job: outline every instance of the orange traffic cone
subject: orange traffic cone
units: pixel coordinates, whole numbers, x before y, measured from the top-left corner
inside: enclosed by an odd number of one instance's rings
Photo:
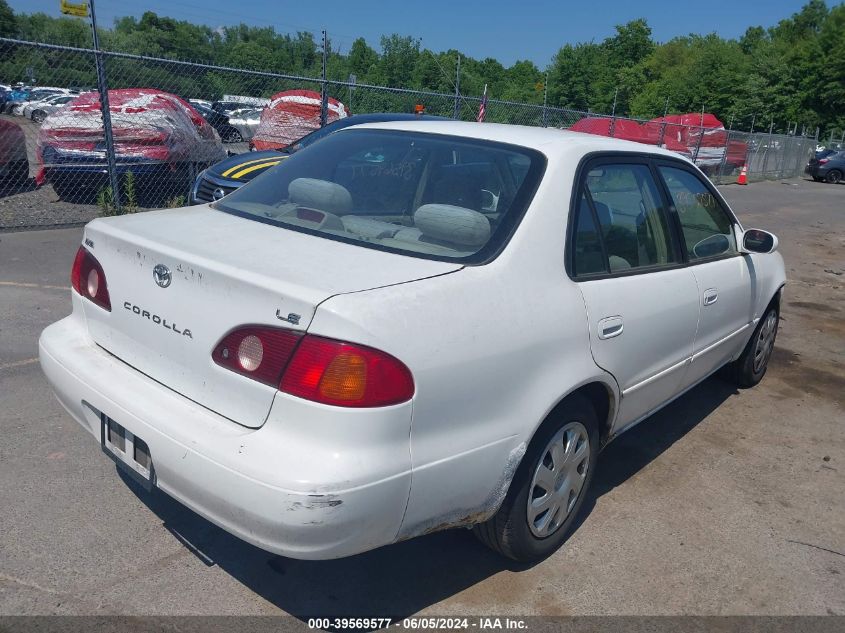
[[[748,185],[747,178],[747,166],[743,165],[739,176],[736,184],[743,185]]]

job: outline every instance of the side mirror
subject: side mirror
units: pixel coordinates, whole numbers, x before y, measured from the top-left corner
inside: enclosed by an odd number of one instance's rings
[[[775,235],[766,231],[758,229],[749,229],[743,232],[742,241],[742,252],[747,253],[762,253],[764,254],[774,252],[778,246],[778,240]]]

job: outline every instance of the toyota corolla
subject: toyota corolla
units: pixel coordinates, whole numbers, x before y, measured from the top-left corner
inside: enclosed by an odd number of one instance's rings
[[[490,124],[430,121],[371,124],[341,131],[300,152],[214,204],[94,220],[88,224],[71,272],[73,312],[42,332],[40,362],[60,402],[124,471],[146,488],[158,488],[238,537],[272,552],[304,560],[343,557],[434,531],[471,526],[484,543],[514,560],[542,559],[561,545],[579,513],[604,445],[718,370],[747,388],[763,379],[775,341],[785,271],[773,234],[743,227],[717,190],[690,161],[657,147],[565,131]]]

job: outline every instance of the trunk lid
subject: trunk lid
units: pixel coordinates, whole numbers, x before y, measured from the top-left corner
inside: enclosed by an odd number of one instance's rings
[[[109,313],[88,301],[83,301],[89,332],[96,343],[137,370],[199,404],[247,427],[262,426],[277,390],[218,366],[211,357],[214,347],[231,329],[255,323],[306,331],[319,304],[331,296],[402,283],[460,270],[461,264],[438,262],[378,251],[241,218],[203,206],[174,210],[162,210],[93,221],[85,229],[84,243],[104,269],[112,309]],[[166,266],[170,273],[170,284],[161,288],[153,273],[155,266]]]

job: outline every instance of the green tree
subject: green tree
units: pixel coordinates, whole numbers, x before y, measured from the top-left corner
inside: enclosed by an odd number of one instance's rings
[[[16,37],[18,34],[18,26],[16,17],[13,11],[5,0],[0,0],[0,37]]]

